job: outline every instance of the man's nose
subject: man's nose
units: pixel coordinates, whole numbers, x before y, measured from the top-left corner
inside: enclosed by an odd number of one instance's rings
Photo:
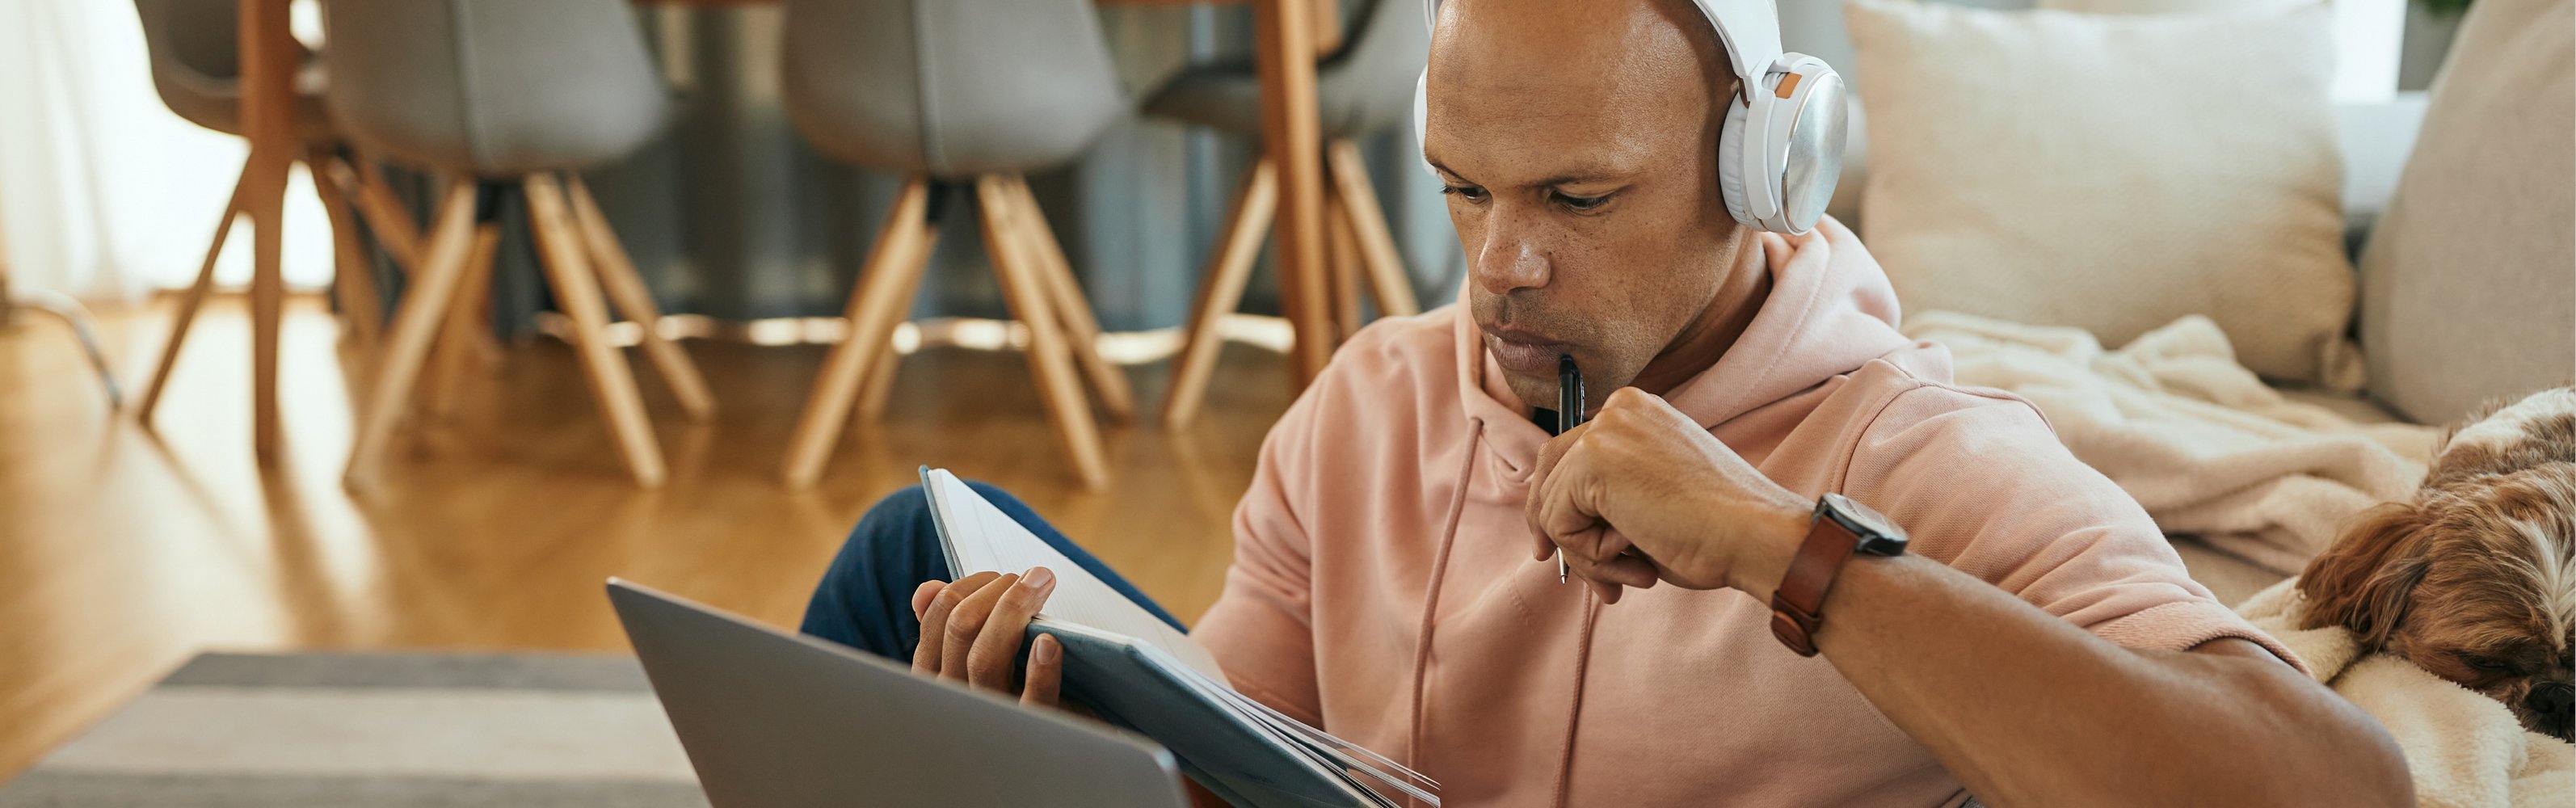
[[[2576,685],[2561,681],[2546,681],[2535,685],[2528,691],[2523,701],[2527,709],[2556,723],[2563,722],[2576,712]]]
[[[1475,280],[1491,294],[1506,295],[1519,289],[1541,287],[1550,281],[1551,265],[1544,251],[1530,241],[1498,233],[1486,240],[1475,263]]]

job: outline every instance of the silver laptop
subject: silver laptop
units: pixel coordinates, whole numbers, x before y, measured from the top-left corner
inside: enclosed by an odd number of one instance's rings
[[[794,808],[800,806],[988,806],[1059,805],[1182,808],[1187,805],[1171,754],[1139,736],[1051,711],[1024,708],[999,695],[914,676],[907,667],[819,639],[789,634],[612,577],[607,594],[714,808]]]

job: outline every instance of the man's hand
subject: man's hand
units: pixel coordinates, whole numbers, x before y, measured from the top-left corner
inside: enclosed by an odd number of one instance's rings
[[[1057,580],[1050,570],[1036,566],[1023,575],[982,572],[952,582],[928,581],[917,588],[911,603],[922,628],[912,667],[917,672],[1007,694],[1016,692],[1024,704],[1053,707],[1057,702],[1062,672],[1062,648],[1054,638],[1042,635],[1033,643],[1023,681],[1015,687],[1013,667],[1029,623],[1051,594]]]
[[[1806,532],[1812,510],[1809,502],[1775,483],[1663,399],[1630,387],[1613,392],[1596,418],[1549,441],[1540,454],[1526,511],[1538,560],[1563,551],[1571,571],[1593,586],[1605,602],[1616,602],[1622,587],[1650,588],[1658,579],[1694,590],[1733,586],[1766,599]]]

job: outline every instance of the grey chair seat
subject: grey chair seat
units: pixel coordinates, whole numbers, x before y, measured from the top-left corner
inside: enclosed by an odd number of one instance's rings
[[[324,50],[333,90],[327,96],[332,116],[349,139],[374,152],[421,165],[491,177],[513,177],[536,171],[574,170],[620,159],[641,148],[659,133],[671,114],[657,72],[629,4],[612,0],[328,0],[326,8],[331,44]]]
[[[782,91],[790,120],[813,148],[837,160],[883,171],[955,179],[993,173],[1027,173],[1071,161],[1128,113],[1130,103],[1120,84],[1089,0],[792,0],[786,4]]]
[[[1376,0],[1363,13],[1341,50],[1318,63],[1317,93],[1320,130],[1327,140],[1360,136],[1405,123],[1410,117],[1415,81],[1427,60],[1428,31],[1419,6],[1399,0]],[[1192,67],[1181,72],[1150,96],[1142,108],[1146,114],[1246,135],[1260,134],[1261,88],[1252,64],[1244,62],[1224,62]]]

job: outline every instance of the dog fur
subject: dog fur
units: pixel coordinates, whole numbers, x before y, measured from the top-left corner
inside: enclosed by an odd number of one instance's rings
[[[2365,652],[2382,651],[2406,658],[2426,670],[2504,703],[2527,729],[2567,740],[2576,728],[2570,653],[2576,653],[2576,388],[2564,387],[2541,392],[2473,418],[2446,438],[2437,450],[2425,483],[2410,501],[2386,504],[2365,513],[2306,568],[2298,587],[2311,604],[2303,628],[2339,625],[2358,633]]]

